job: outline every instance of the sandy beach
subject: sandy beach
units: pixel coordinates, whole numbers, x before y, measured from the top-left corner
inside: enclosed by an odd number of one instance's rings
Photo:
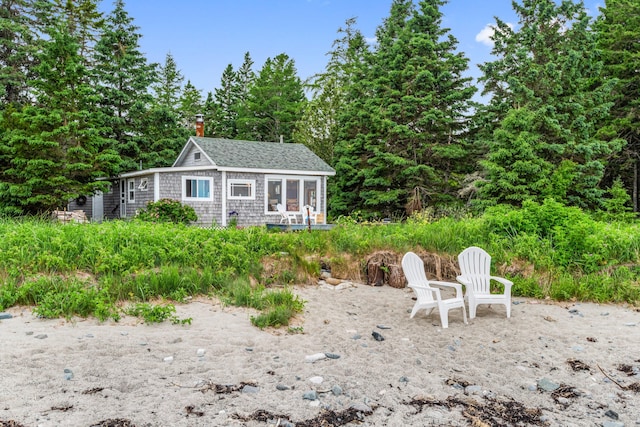
[[[192,318],[191,325],[156,324],[147,325],[132,317],[101,323],[94,319],[50,320],[37,319],[26,306],[5,310],[14,317],[0,321],[0,426],[311,426],[352,425],[375,426],[462,426],[525,425],[617,427],[640,425],[640,313],[631,306],[587,303],[555,303],[515,297],[510,320],[505,317],[504,307],[479,307],[478,316],[465,325],[460,310],[451,310],[448,330],[441,328],[438,312],[408,317],[413,304],[411,289],[356,285],[339,291],[330,286],[295,287],[294,292],[306,301],[305,310],[290,329],[260,330],[250,324],[251,310],[221,305],[216,299],[203,298],[176,306],[179,318]],[[385,339],[378,341],[371,335],[375,331]]]

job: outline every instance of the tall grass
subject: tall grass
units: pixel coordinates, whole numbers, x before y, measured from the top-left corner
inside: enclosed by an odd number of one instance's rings
[[[321,262],[343,267],[353,262],[357,271],[368,255],[381,249],[401,254],[409,250],[434,252],[454,257],[467,246],[482,246],[492,255],[494,267],[514,267],[506,270],[515,283],[513,294],[537,297],[640,303],[640,226],[634,222],[598,221],[582,211],[549,200],[542,204],[527,203],[520,209],[497,206],[479,217],[437,218],[431,215],[416,216],[401,224],[362,224],[346,221],[327,232],[276,233],[261,227],[218,229],[205,229],[182,225],[116,221],[99,224],[56,224],[42,220],[0,220],[0,310],[16,304],[34,305],[44,316],[94,315],[104,318],[118,318],[117,306],[125,301],[147,303],[159,299],[181,301],[191,295],[214,293],[230,304],[244,305],[263,311],[256,322],[261,325],[284,324],[283,318],[300,310],[300,304],[292,302],[286,286],[318,276]]]

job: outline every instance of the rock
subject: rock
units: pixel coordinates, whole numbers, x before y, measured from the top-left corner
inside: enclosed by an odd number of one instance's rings
[[[164,362],[168,362],[168,363],[173,361],[174,357],[173,359],[173,356],[167,356],[169,357],[165,357],[163,360]]]
[[[618,413],[610,409],[606,411],[604,415],[614,420],[618,420],[619,418],[619,417]]]
[[[349,407],[352,409],[367,415],[372,413],[374,411],[369,406],[364,403],[359,402],[355,402]]]
[[[342,280],[340,279],[329,277],[324,279],[326,283],[334,286],[338,285],[342,283]]]
[[[251,347],[247,347],[244,349],[248,352],[252,352],[253,350],[253,348]]]
[[[377,328],[383,330],[387,329],[391,329],[391,327],[390,326],[382,325],[377,325]]]
[[[72,380],[74,376],[72,371],[70,370],[72,369],[65,368],[63,372],[64,372],[64,376],[65,380]]]
[[[282,384],[278,384],[277,386],[276,384],[276,389],[282,391],[289,390],[290,388],[289,386]]]
[[[205,355],[206,351],[205,349],[198,349],[196,353],[198,357],[203,357]]]
[[[339,359],[340,357],[340,355],[332,353],[325,353],[325,356],[330,359]]]
[[[49,336],[46,334],[37,334],[39,335],[35,335],[34,338],[39,339],[45,339]]]
[[[321,384],[323,381],[323,377],[319,376],[309,377],[309,381],[314,384]]]
[[[477,385],[470,385],[466,387],[465,388],[464,393],[467,395],[477,395],[482,393],[482,387]]]
[[[334,385],[331,390],[334,396],[338,396],[342,395],[343,391],[343,389],[338,385]]]
[[[409,381],[408,377],[404,376],[403,376],[399,378],[399,382],[404,383],[408,383]]]
[[[605,421],[602,425],[602,427],[625,427],[624,424],[624,423],[616,421]]]
[[[537,381],[537,385],[538,389],[549,392],[552,392],[556,390],[561,386],[547,378],[543,378]]]
[[[243,393],[257,393],[259,392],[259,388],[255,386],[249,385],[244,385],[241,391]]]
[[[373,331],[372,334],[373,338],[377,341],[384,341],[385,339],[382,335],[375,331]]]
[[[352,336],[351,339],[356,340],[358,340],[362,338],[363,337],[359,334],[356,334]]]
[[[305,358],[305,362],[309,363],[313,363],[319,360],[325,359],[327,356],[326,357],[325,353],[317,353],[315,354],[306,356]]]
[[[0,313],[0,320],[5,319],[11,319],[13,316],[9,313]]]
[[[308,391],[303,394],[303,399],[308,400],[314,401],[317,400],[318,396],[316,391],[314,390],[310,390],[312,391]]]

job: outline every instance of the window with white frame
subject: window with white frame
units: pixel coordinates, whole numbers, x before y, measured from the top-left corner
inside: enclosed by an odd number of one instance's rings
[[[243,199],[255,199],[255,180],[234,179],[230,179],[227,181],[228,199],[234,200]]]
[[[319,209],[317,197],[320,189],[320,179],[317,177],[298,177],[266,176],[266,212],[277,212],[277,204],[282,204],[285,208],[287,212],[300,212],[303,206],[308,205],[313,206],[315,210]]]
[[[139,190],[142,191],[147,191],[148,189],[148,178],[142,178],[139,186],[138,187]]]
[[[209,200],[213,200],[212,192],[213,182],[213,177],[182,177],[182,200],[197,200],[202,201]]]
[[[135,183],[135,179],[130,179],[126,182],[128,183],[127,201],[130,202],[135,202],[135,189],[136,191]]]

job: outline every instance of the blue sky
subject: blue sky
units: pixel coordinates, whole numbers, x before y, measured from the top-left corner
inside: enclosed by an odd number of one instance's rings
[[[294,60],[300,78],[305,79],[324,70],[333,41],[338,37],[337,31],[351,17],[357,18],[356,27],[368,38],[374,38],[376,29],[389,14],[391,0],[180,0],[125,0],[126,9],[142,35],[141,48],[150,62],[164,63],[167,53],[171,53],[183,75],[205,96],[219,86],[223,70],[230,62],[236,70],[243,62],[244,53],[249,51],[254,61],[254,70],[258,72],[266,59],[284,53]],[[470,60],[469,76],[479,76],[478,64],[491,60],[490,47],[486,37],[486,27],[495,22],[495,15],[507,22],[518,24],[511,6],[511,0],[451,0],[441,9],[444,15],[443,23],[458,40],[458,50],[463,51]],[[591,14],[596,15],[604,0],[586,0],[585,4]],[[113,8],[110,0],[103,0],[103,9],[106,13]]]

